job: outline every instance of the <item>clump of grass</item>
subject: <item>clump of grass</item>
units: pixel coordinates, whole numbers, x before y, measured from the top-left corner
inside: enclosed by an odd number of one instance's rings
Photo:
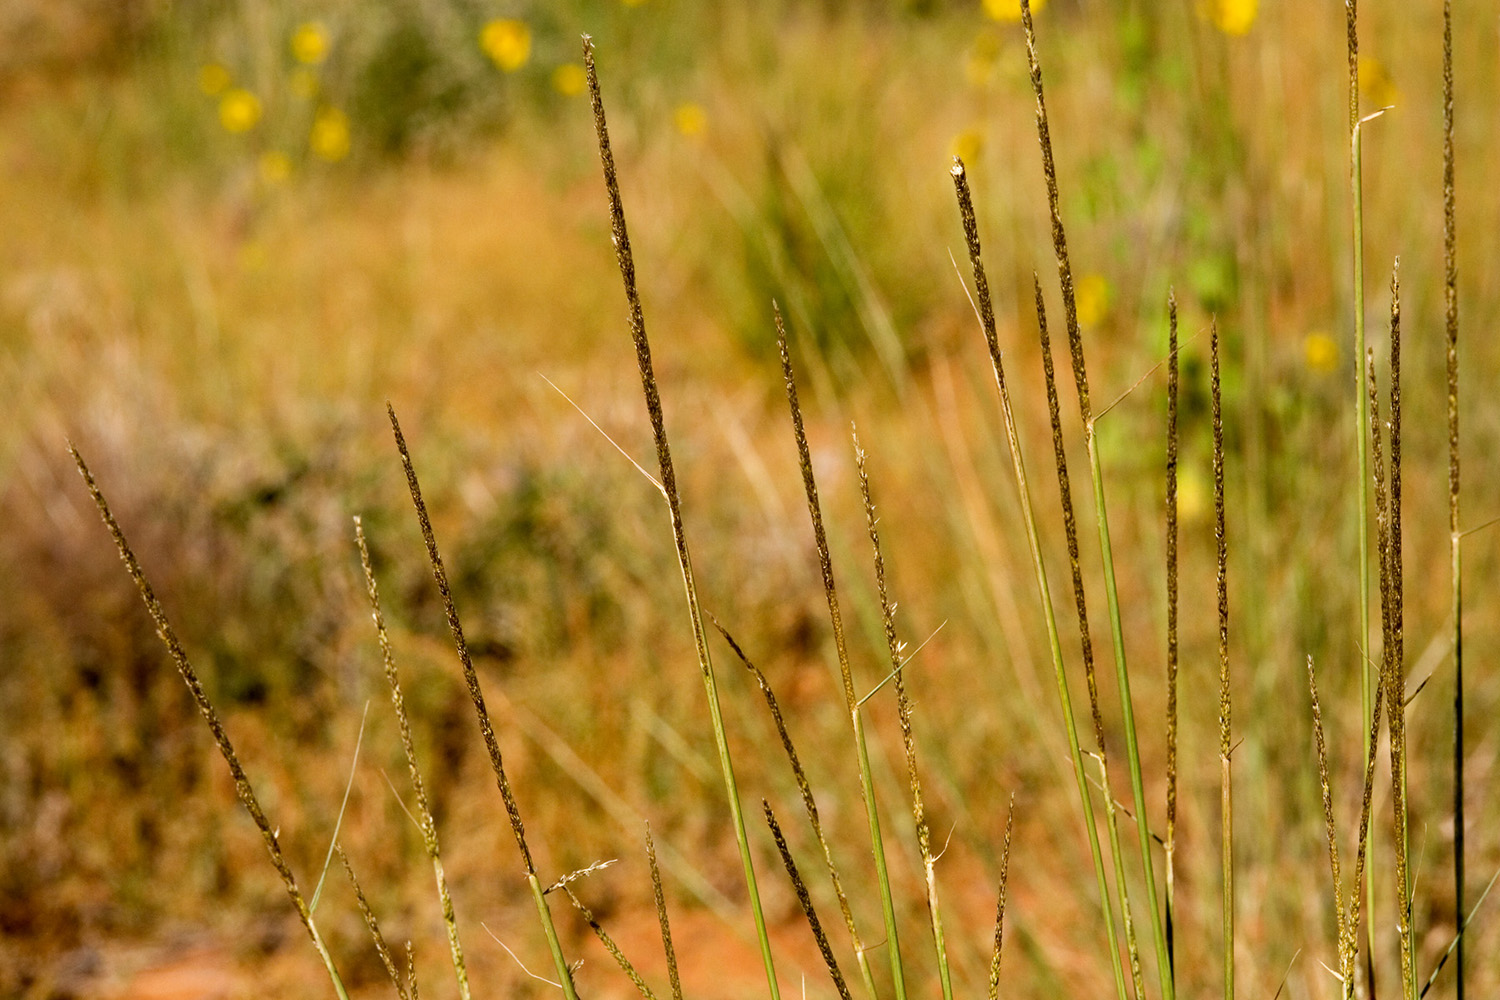
[[[779,1000],[779,988],[740,800],[738,787],[723,722],[715,675],[708,647],[683,524],[680,499],[651,352],[635,277],[635,269],[591,41],[584,35],[583,55],[605,186],[609,202],[614,246],[627,300],[629,324],[660,470],[660,483],[665,496],[700,670],[705,687],[722,773],[738,845],[771,1000]]]
[[[262,836],[272,863],[304,928],[308,933],[330,978],[336,994],[343,1000],[348,1000],[348,995],[338,970],[282,851],[278,835],[265,813],[213,704],[180,642],[178,637],[96,480],[79,451],[69,443],[69,451],[145,605],[160,637],[207,725],[234,781],[236,794]]]

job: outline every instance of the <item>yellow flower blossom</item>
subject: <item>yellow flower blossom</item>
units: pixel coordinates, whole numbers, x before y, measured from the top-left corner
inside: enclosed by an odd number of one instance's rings
[[[530,55],[532,40],[530,28],[522,21],[515,19],[494,19],[485,24],[480,35],[480,46],[498,68],[507,73],[514,72],[526,64]]]
[[[1337,369],[1339,360],[1339,351],[1337,342],[1327,332],[1316,331],[1307,335],[1303,341],[1303,359],[1309,369],[1320,374],[1332,373]]]
[[[1242,36],[1248,33],[1253,25],[1258,12],[1258,0],[1207,0],[1207,17],[1220,31],[1232,36]]]
[[[1020,0],[983,0],[983,6],[986,13],[995,20],[1008,23],[1019,23],[1021,19]],[[1046,0],[1032,0],[1030,6],[1033,14],[1039,13],[1046,5]]]
[[[1382,108],[1391,107],[1399,103],[1400,92],[1385,66],[1373,56],[1360,55],[1358,59],[1358,78],[1361,93],[1374,108]]]
[[[707,127],[707,116],[703,106],[693,102],[686,102],[679,105],[674,112],[674,123],[677,129],[682,135],[691,137],[701,135]]]
[[[977,37],[965,56],[964,65],[965,80],[973,87],[982,87],[989,83],[993,77],[1000,53],[999,38],[994,34],[987,32]]]
[[[262,181],[269,186],[274,186],[283,183],[289,178],[292,168],[291,160],[284,152],[277,150],[270,150],[261,154],[258,160],[258,172]]]
[[[296,28],[291,38],[290,48],[297,61],[305,65],[318,65],[326,59],[329,49],[329,37],[325,27],[320,21],[309,21],[301,24]]]
[[[586,74],[583,66],[576,63],[568,63],[557,66],[552,73],[551,80],[553,88],[562,95],[571,97],[582,93],[586,85]]]
[[[229,71],[222,64],[214,62],[203,65],[198,72],[198,85],[201,92],[208,96],[218,96],[224,93],[230,86],[232,81]]]
[[[219,118],[224,129],[232,133],[244,133],[255,127],[261,119],[263,111],[260,99],[252,93],[242,88],[233,88],[225,93],[219,104]]]
[[[298,67],[291,71],[289,86],[292,93],[297,97],[304,100],[312,100],[317,96],[321,88],[321,83],[317,73],[305,67]]]
[[[1206,512],[1209,502],[1208,489],[1203,476],[1197,469],[1191,466],[1183,466],[1180,472],[1178,486],[1178,513],[1182,522],[1191,523],[1200,519]]]
[[[1081,326],[1093,327],[1103,321],[1108,314],[1112,296],[1112,290],[1107,278],[1098,274],[1085,274],[1076,281],[1074,293],[1078,321]]]
[[[953,137],[950,143],[949,151],[951,156],[958,157],[967,165],[972,165],[978,158],[983,150],[984,140],[982,132],[977,128],[970,127],[963,130]]]
[[[323,107],[317,112],[309,136],[309,147],[314,155],[327,162],[337,162],[345,158],[350,150],[350,128],[347,116],[342,110],[331,107]]]

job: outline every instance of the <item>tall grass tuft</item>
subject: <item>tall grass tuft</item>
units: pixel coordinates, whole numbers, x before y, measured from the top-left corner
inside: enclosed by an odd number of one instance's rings
[[[354,520],[356,540],[378,640],[405,756],[416,799],[416,816],[425,851],[432,865],[453,967],[456,975],[460,1000],[469,1000],[470,994],[466,963],[458,932],[454,908],[442,860],[437,832],[421,772],[417,764],[410,722],[389,636],[381,607],[378,587],[361,518],[356,516]]]
[[[504,768],[503,760],[492,722],[470,654],[411,457],[393,406],[387,404],[387,411],[426,548],[432,573],[437,584],[468,692],[475,711],[481,734],[523,863],[527,881],[561,986],[568,1000],[577,1000],[570,967],[563,955],[559,938],[535,867],[517,802]]]
[[[92,473],[78,450],[70,442],[68,448],[79,472],[156,627],[157,633],[175,664],[231,773],[237,795],[260,833],[290,900],[321,959],[340,1000],[348,1000],[348,994],[332,957],[316,925],[311,907],[306,902],[282,851],[277,833],[266,816],[218,714],[180,642],[174,629]]]
[[[1455,948],[1456,998],[1465,1000],[1465,967],[1462,929],[1465,921],[1464,696],[1461,567],[1461,536],[1459,528],[1460,475],[1458,393],[1458,322],[1454,124],[1454,87],[1451,0],[1443,0],[1443,103],[1444,107],[1443,172],[1446,358],[1449,463],[1448,486],[1450,540],[1450,568],[1451,636],[1454,665],[1453,736],[1454,925],[1460,929]]]
[[[1020,1],[1032,85],[1037,104],[1036,121],[1051,222],[1051,231],[1060,280],[1071,360],[1089,459],[1117,679],[1122,708],[1127,757],[1148,908],[1156,948],[1158,972],[1164,998],[1173,1000],[1175,994],[1162,917],[1158,902],[1137,735],[1109,529],[1102,474],[1089,395],[1089,387],[1079,326],[1072,271],[1063,222],[1040,66],[1029,0]]]
[[[779,988],[723,718],[681,515],[681,503],[635,275],[635,270],[617,174],[610,143],[591,38],[583,36],[583,55],[605,186],[609,202],[614,246],[629,310],[629,323],[660,469],[660,481],[666,500],[698,661],[705,687],[722,773],[737,840],[771,1000],[780,1000]]]
[[[999,345],[992,300],[983,263],[977,223],[964,165],[957,157],[951,170],[974,277],[977,308],[990,355],[1015,476],[1036,586],[1044,618],[1073,770],[1096,877],[1100,908],[1105,927],[1109,958],[1118,1000],[1126,1000],[1126,985],[1119,958],[1119,945],[1100,843],[1062,655],[1055,613],[1041,551],[1036,519]],[[1034,276],[1038,324],[1046,324],[1045,311],[1039,279]]]
[[[835,644],[841,679],[859,767],[861,797],[864,805],[886,934],[886,946],[897,1000],[905,1000],[905,980],[893,900],[864,727],[863,715],[856,697],[831,559],[789,348],[787,333],[779,308],[774,308],[779,349],[798,458]],[[850,920],[851,932],[861,972],[873,994],[873,987],[864,945]]]

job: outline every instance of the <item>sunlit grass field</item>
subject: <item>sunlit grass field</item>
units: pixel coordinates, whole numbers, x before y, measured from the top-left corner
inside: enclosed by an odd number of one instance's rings
[[[1112,996],[1112,970],[1024,523],[950,173],[962,156],[974,203],[1076,717],[1091,735],[1033,302],[1040,275],[1062,383],[1094,655],[1148,996],[1160,996],[1111,655],[1107,604],[1019,14],[1004,3],[22,3],[0,19],[0,993],[23,996],[332,996],[317,955],[74,469],[69,441],[87,458],[224,723],[309,898],[335,829],[398,951],[410,938],[425,996],[455,994],[441,921],[354,540],[361,516],[477,996],[558,996],[557,978],[459,670],[384,407],[399,413],[543,885],[602,860],[620,860],[570,885],[662,996],[669,995],[644,847],[648,821],[660,858],[685,993],[691,997],[767,995],[620,285],[579,35],[593,38],[702,610],[766,673],[800,751],[882,995],[893,995],[859,776],[784,390],[772,300],[784,314],[860,696],[892,671],[850,435],[867,453],[956,993],[986,988],[1008,805],[1014,807],[1000,996]],[[1167,293],[1176,292],[1180,349],[1180,800],[1176,811],[1175,988],[1196,997],[1221,990],[1219,654],[1210,324],[1222,364],[1230,675],[1234,704],[1235,985],[1243,996],[1340,996],[1340,968],[1306,658],[1317,668],[1345,890],[1353,867],[1368,720],[1361,715],[1361,659],[1382,650],[1378,608],[1363,631],[1359,603],[1356,391],[1345,5],[1053,0],[1033,4],[1078,316],[1089,363],[1148,821],[1166,833]],[[1407,781],[1419,989],[1455,933],[1446,333],[1444,327],[1443,6],[1366,1],[1359,10],[1365,314],[1384,392],[1392,258],[1401,255]],[[1491,12],[1454,2],[1468,907],[1497,870],[1500,193],[1492,157]],[[857,994],[859,975],[796,785],[755,679],[709,628],[730,748],[782,991],[835,996],[760,809],[772,803]],[[863,705],[909,989],[938,995],[923,868],[891,685]],[[1372,798],[1373,963],[1380,994],[1399,991],[1391,767],[1380,751]],[[328,869],[317,922],[352,995],[391,989],[337,861]],[[560,890],[548,895],[580,994],[636,994]],[[1468,991],[1500,989],[1490,900],[1466,933]]]

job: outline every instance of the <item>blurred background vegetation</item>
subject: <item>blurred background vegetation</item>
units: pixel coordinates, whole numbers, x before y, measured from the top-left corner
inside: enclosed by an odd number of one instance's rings
[[[1107,987],[1085,859],[983,342],[949,255],[963,250],[947,167],[954,153],[968,162],[1029,455],[1051,510],[1030,272],[1055,285],[1021,30],[1001,0],[692,3],[687,0],[8,0],[0,14],[0,391],[9,402],[0,453],[0,994],[146,997],[149,977],[189,962],[211,996],[326,993],[261,847],[70,466],[65,438],[88,456],[220,708],[304,880],[316,880],[369,706],[343,837],[395,939],[413,938],[440,982],[440,931],[416,834],[381,772],[403,773],[352,542],[351,515],[366,517],[480,993],[549,995],[478,929],[481,920],[533,969],[545,964],[387,434],[384,400],[402,415],[546,875],[625,857],[585,888],[643,966],[655,953],[639,823],[671,845],[691,993],[736,996],[759,975],[733,909],[740,887],[668,534],[654,491],[538,374],[548,376],[637,458],[650,454],[598,173],[578,35],[594,36],[706,607],[737,633],[787,701],[851,877],[867,864],[818,584],[774,356],[773,297],[793,327],[841,581],[854,603],[863,683],[878,681],[881,644],[846,431],[853,418],[870,453],[905,640],[918,642],[944,621],[912,681],[955,921],[961,976],[981,981],[1004,803],[1016,791],[1019,831],[1006,980],[1019,995],[1100,995]],[[1053,0],[1036,4],[1083,324],[1101,402],[1129,389],[1165,352],[1165,295],[1175,285],[1187,339],[1216,317],[1227,338],[1234,664],[1240,733],[1243,987],[1269,996],[1295,957],[1288,996],[1326,995],[1332,936],[1303,661],[1312,652],[1324,678],[1346,826],[1359,764],[1352,462],[1352,355],[1343,4]],[[1441,3],[1362,5],[1363,106],[1396,108],[1367,133],[1365,202],[1371,331],[1382,329],[1386,262],[1402,253],[1408,325],[1408,633],[1413,677],[1435,676],[1411,709],[1419,941],[1427,966],[1448,942],[1447,713],[1439,68]],[[1211,505],[1205,336],[1184,348],[1185,698],[1181,982],[1212,983],[1217,914]],[[1483,332],[1500,320],[1500,187],[1488,176],[1495,23],[1476,0],[1457,0],[1458,144],[1467,511],[1493,515],[1500,413],[1485,396],[1500,350]],[[1163,388],[1156,375],[1100,423],[1142,719],[1162,718]],[[795,795],[752,683],[726,666],[726,704],[749,795]],[[1493,542],[1469,549],[1472,662],[1497,653]],[[1500,684],[1483,672],[1470,691],[1473,788],[1491,787]],[[386,988],[340,884],[325,917],[354,984]],[[906,851],[897,873],[915,921],[923,907],[893,756],[877,762]],[[1500,864],[1494,797],[1475,793],[1472,871]],[[778,941],[816,966],[764,843]],[[591,994],[625,995],[580,924],[570,928]],[[1142,748],[1159,801],[1164,747],[1155,728]],[[1500,937],[1482,925],[1472,955],[1493,954]],[[1475,962],[1480,993],[1500,981]]]

